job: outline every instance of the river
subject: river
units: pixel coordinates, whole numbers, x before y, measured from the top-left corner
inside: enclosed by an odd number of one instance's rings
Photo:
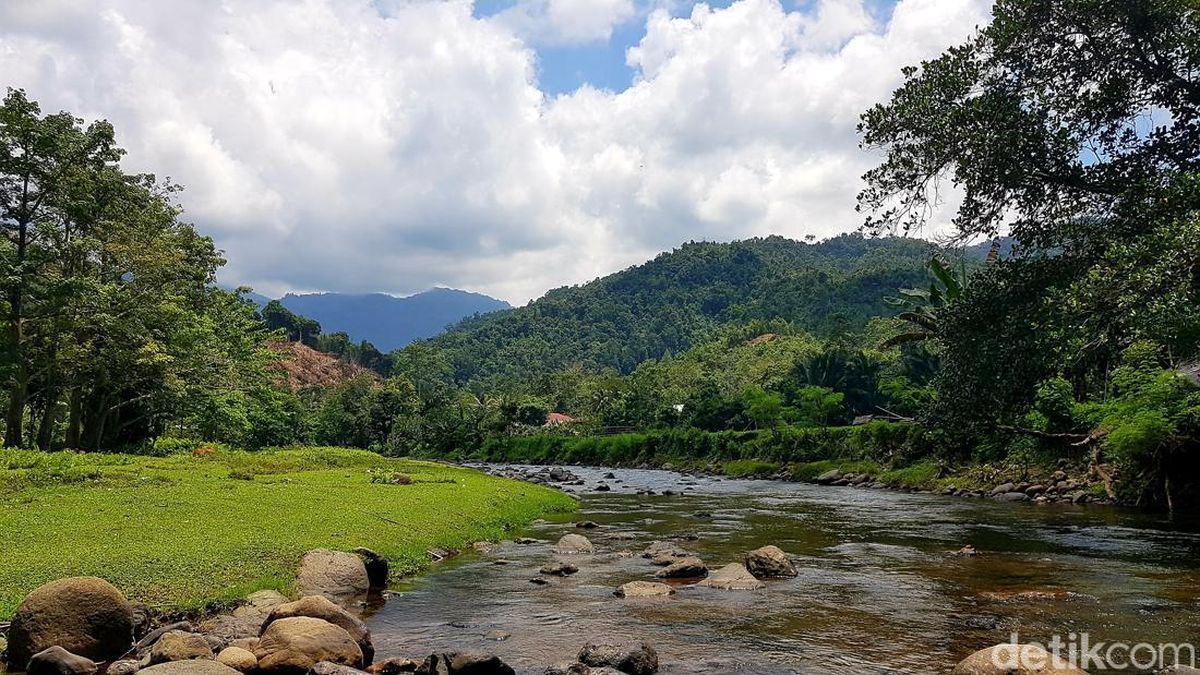
[[[549,518],[518,534],[540,540],[533,544],[503,543],[495,552],[462,554],[401,585],[368,619],[378,653],[414,655],[449,649],[491,651],[522,673],[541,673],[548,664],[571,660],[588,639],[642,639],[657,649],[664,673],[811,673],[815,674],[948,673],[963,656],[1019,634],[1021,641],[1047,642],[1053,635],[1087,634],[1091,642],[1185,643],[1200,640],[1200,526],[1110,507],[1018,504],[858,488],[686,476],[666,471],[616,470],[610,493],[593,491],[608,469],[570,468],[585,480],[578,513]],[[746,551],[772,543],[792,556],[800,575],[795,578],[769,581],[763,591],[729,591],[681,586],[676,594],[664,598],[620,599],[612,591],[626,581],[650,579],[657,569],[639,555],[654,540],[669,540],[698,554],[712,568],[739,560]],[[596,554],[572,556],[580,572],[535,586],[539,568],[554,558],[553,545],[565,533],[582,533],[595,544]],[[969,543],[980,555],[961,556],[954,553]],[[574,522],[592,520],[600,527],[583,531]],[[638,490],[653,489],[657,495],[637,495]]]

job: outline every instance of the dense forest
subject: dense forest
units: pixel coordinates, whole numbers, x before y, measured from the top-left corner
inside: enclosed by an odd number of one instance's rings
[[[859,199],[865,232],[805,243],[774,237],[729,243],[690,242],[647,263],[580,286],[556,289],[527,306],[468,319],[441,335],[388,354],[270,302],[265,308],[213,284],[222,260],[212,241],[179,220],[178,189],[151,176],[127,174],[111,126],[43,112],[20,91],[9,91],[0,110],[0,217],[6,234],[2,260],[6,445],[46,448],[163,451],[204,440],[253,448],[302,442],[365,447],[392,454],[469,456],[499,439],[674,430],[704,447],[697,434],[757,434],[784,461],[802,430],[833,430],[869,420],[903,430],[878,443],[836,449],[890,463],[933,457],[942,463],[1083,461],[1123,500],[1177,508],[1200,498],[1200,388],[1200,25],[1193,7],[1183,0],[1148,3],[1000,1],[992,24],[937,59],[906,69],[904,86],[861,118],[862,144],[881,156]],[[280,385],[278,341],[297,341],[370,370],[336,384],[295,391]],[[922,233],[947,183],[960,193],[951,244],[939,247],[906,234]]]

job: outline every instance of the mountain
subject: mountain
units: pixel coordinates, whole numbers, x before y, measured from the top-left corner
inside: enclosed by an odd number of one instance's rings
[[[899,288],[929,284],[925,264],[937,247],[926,241],[907,238],[866,239],[860,235],[843,235],[813,245],[776,236],[725,243],[689,243],[642,264],[579,286],[558,288],[524,307],[465,320],[448,331],[407,350],[411,358],[441,358],[459,383],[482,379],[494,384],[525,382],[572,364],[630,372],[643,360],[684,351],[709,337],[723,325],[761,320],[783,319],[813,333],[826,336],[864,327],[871,317],[896,313],[884,300]]]
[[[435,288],[409,297],[399,297],[383,294],[352,294],[330,293],[285,295],[280,301],[289,311],[319,321],[323,333],[345,332],[355,341],[366,340],[385,353],[420,339],[429,338],[467,317],[509,308],[508,303],[485,295],[455,289]]]

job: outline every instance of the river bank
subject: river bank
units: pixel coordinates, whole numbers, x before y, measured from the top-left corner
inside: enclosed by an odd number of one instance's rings
[[[64,577],[91,575],[106,578],[131,598],[164,613],[200,613],[236,601],[259,589],[289,592],[300,557],[309,549],[369,547],[390,560],[395,575],[410,574],[429,567],[432,550],[460,548],[477,540],[493,540],[549,511],[574,509],[573,500],[553,490],[486,476],[477,472],[436,463],[390,459],[369,452],[327,448],[306,448],[252,453],[210,448],[163,457],[0,450],[0,532],[4,533],[0,582],[0,622],[11,616],[24,596],[41,584]]]

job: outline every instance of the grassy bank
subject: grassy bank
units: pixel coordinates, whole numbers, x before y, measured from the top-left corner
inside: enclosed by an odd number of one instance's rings
[[[25,594],[46,581],[73,575],[95,575],[109,579],[131,597],[164,609],[198,609],[207,604],[235,599],[262,588],[286,589],[305,550],[321,547],[345,550],[364,545],[389,558],[396,573],[413,573],[427,564],[429,548],[456,548],[476,540],[500,538],[507,529],[526,523],[545,511],[573,509],[573,500],[555,491],[432,463],[384,458],[364,451],[308,448],[253,453],[223,450],[207,456],[187,454],[153,457],[0,450],[0,530],[5,536],[0,551],[0,620],[9,618]],[[412,478],[412,484],[395,484],[400,474]]]

